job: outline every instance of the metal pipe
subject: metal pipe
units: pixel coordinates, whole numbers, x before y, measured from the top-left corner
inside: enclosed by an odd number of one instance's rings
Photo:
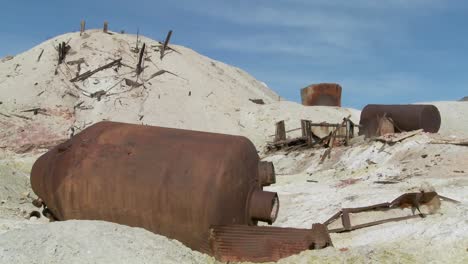
[[[279,201],[277,193],[265,191],[258,190],[254,190],[251,195],[250,200],[250,218],[254,221],[261,221],[266,222],[271,225],[276,219],[278,214],[279,206]]]
[[[272,184],[276,183],[276,177],[273,163],[271,162],[265,161],[261,161],[259,164],[258,168],[258,172],[260,184],[262,186],[268,186]]]

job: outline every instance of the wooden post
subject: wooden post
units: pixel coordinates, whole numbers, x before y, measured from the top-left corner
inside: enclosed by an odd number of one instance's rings
[[[309,120],[301,120],[302,137],[306,138],[308,146],[312,146],[314,143],[314,141],[311,129],[311,121]]]
[[[347,119],[345,119],[346,124],[345,131],[345,144],[347,147],[349,142],[350,136],[350,121]]]
[[[143,70],[142,65],[143,59],[143,55],[145,50],[146,44],[144,43],[141,50],[140,51],[138,65],[137,63],[136,72],[138,76]]]
[[[85,29],[85,20],[82,20],[80,24],[80,36],[84,33]]]
[[[301,120],[301,130],[302,136],[303,138],[307,137],[307,133],[306,131],[307,123],[306,125],[307,120]]]
[[[103,31],[104,33],[108,33],[108,22],[106,21],[104,22]]]
[[[172,34],[172,30],[171,29],[168,33],[162,48],[161,51],[160,59],[162,59],[164,55],[164,53],[168,45]]]
[[[286,134],[285,125],[284,121],[279,121],[281,122],[277,122],[276,125],[275,142],[281,141],[282,140],[286,140]]]
[[[136,45],[135,52],[138,52],[139,50],[139,28],[137,28],[137,34]]]

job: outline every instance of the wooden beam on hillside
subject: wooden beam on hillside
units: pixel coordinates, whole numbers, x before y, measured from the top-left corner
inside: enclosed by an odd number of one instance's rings
[[[145,53],[146,43],[144,43],[141,50],[140,50],[138,63],[136,67],[136,72],[138,76],[143,70],[142,66],[144,51]]]
[[[105,69],[110,68],[121,63],[122,58],[119,58],[107,64],[96,69],[92,71],[88,71],[84,73],[79,75],[69,81],[72,82],[81,81],[86,79],[98,72]]]
[[[167,35],[164,43],[161,49],[160,54],[161,52],[160,59],[162,59],[163,58],[165,51],[167,48],[172,34],[172,30],[170,30]]]

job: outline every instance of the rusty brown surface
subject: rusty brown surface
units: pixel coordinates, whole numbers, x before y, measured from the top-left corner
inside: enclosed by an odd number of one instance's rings
[[[339,84],[331,83],[321,83],[319,84],[314,84],[302,89],[301,88],[301,92],[302,104],[306,106],[334,106],[341,107],[341,100],[342,88]]]
[[[329,233],[334,233],[347,232],[358,229],[372,226],[395,221],[400,221],[413,218],[424,217],[425,215],[421,213],[419,207],[434,202],[432,200],[442,198],[435,192],[418,192],[414,193],[405,193],[395,199],[391,202],[382,203],[363,207],[349,208],[344,208],[335,214],[322,224],[328,226],[341,218],[342,228],[329,229]],[[398,208],[400,209],[405,208],[412,208],[413,214],[406,216],[389,218],[357,225],[352,225],[350,218],[350,214],[374,211],[385,211]],[[416,215],[415,214],[416,209],[420,213]]]
[[[312,229],[283,228],[279,227],[253,226],[232,225],[224,226],[213,226],[211,233],[210,243],[213,254],[218,260],[225,261],[241,261],[264,262],[274,261],[311,249],[320,249],[332,245],[331,239],[325,226],[321,224],[314,224]]]
[[[109,122],[100,122],[84,130],[69,140],[46,153],[37,160],[32,169],[31,176],[32,189],[47,207],[48,212],[58,220],[78,219],[103,220],[131,226],[141,227],[151,231],[180,241],[191,248],[209,254],[209,226],[214,225],[255,225],[259,217],[250,215],[251,211],[249,206],[253,203],[273,209],[272,200],[265,203],[256,201],[253,194],[266,195],[262,192],[258,174],[259,159],[256,149],[250,141],[243,137],[166,128]]]
[[[259,173],[258,171],[259,179],[259,181],[262,187],[263,186],[268,186],[272,184],[276,183],[276,176],[273,163],[271,162],[265,161],[261,161],[258,166]]]
[[[394,125],[394,128],[396,132],[410,131],[422,129],[426,132],[437,133],[441,124],[441,118],[438,109],[433,105],[375,105],[371,104],[364,107],[361,113],[360,124],[362,127],[359,132],[360,135],[364,135],[367,137],[372,137],[378,135],[379,122],[383,116],[391,119]]]

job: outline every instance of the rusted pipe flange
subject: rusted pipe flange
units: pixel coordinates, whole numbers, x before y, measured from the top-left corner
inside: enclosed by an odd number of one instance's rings
[[[264,161],[260,161],[258,167],[258,172],[260,184],[262,186],[268,186],[272,184],[276,183],[276,178],[275,173],[274,166],[272,162]]]
[[[278,214],[279,206],[279,199],[277,193],[273,192],[269,192],[260,190],[254,190],[250,197],[250,206],[249,211],[251,220],[256,221],[261,221],[266,222],[271,225],[276,219]]]

